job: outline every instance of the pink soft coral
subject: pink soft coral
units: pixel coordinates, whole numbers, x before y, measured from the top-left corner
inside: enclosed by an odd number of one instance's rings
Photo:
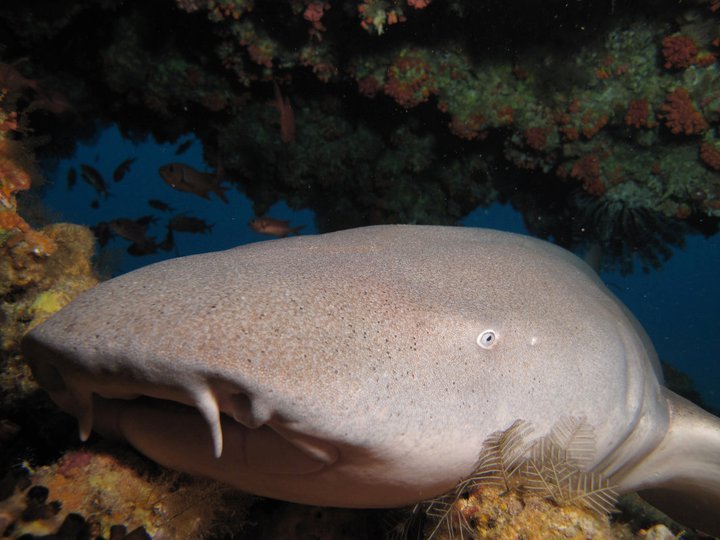
[[[681,134],[692,135],[702,133],[708,129],[708,124],[701,113],[696,109],[690,97],[688,90],[682,87],[679,87],[668,94],[665,102],[661,107],[661,112],[660,116],[664,119],[666,126],[675,134]]]
[[[662,50],[665,61],[664,67],[668,69],[684,69],[694,64],[697,58],[698,50],[697,46],[694,40],[690,37],[678,34],[674,34],[664,38],[662,42],[663,49]]]

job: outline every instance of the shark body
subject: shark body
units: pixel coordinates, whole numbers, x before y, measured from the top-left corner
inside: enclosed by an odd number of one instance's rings
[[[541,240],[492,230],[428,226],[374,226],[321,235],[274,240],[155,264],[105,282],[85,293],[26,336],[22,347],[37,379],[61,408],[78,418],[83,439],[93,430],[125,441],[164,466],[213,478],[256,494],[307,504],[354,507],[391,507],[415,503],[447,492],[471,473],[487,437],[519,420],[529,423],[538,437],[548,433],[562,417],[582,418],[594,431],[595,453],[586,468],[612,480],[620,492],[640,490],[667,511],[711,533],[720,533],[720,420],[665,389],[653,346],[638,322],[585,263],[567,251]]]

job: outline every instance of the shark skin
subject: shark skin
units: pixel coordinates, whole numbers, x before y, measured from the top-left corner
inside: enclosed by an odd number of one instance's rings
[[[161,262],[112,279],[84,293],[25,337],[22,350],[38,382],[60,407],[78,419],[83,440],[93,431],[127,442],[161,465],[218,480],[254,494],[308,504],[349,507],[391,507],[412,504],[448,492],[471,473],[485,441],[495,432],[508,429],[517,419],[530,423],[537,437],[545,436],[562,417],[581,418],[594,429],[595,454],[587,469],[611,480],[619,492],[643,491],[667,513],[715,535],[720,529],[720,420],[664,388],[655,349],[638,322],[583,261],[555,245],[525,236],[485,229],[431,226],[389,225],[275,240]]]

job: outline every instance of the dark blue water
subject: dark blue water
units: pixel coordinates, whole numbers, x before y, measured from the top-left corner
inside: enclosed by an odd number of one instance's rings
[[[211,234],[175,233],[175,250],[139,257],[124,254],[129,242],[116,238],[106,247],[124,256],[115,271],[120,274],[166,258],[224,249],[269,238],[251,230],[247,222],[254,217],[250,200],[234,188],[228,191],[229,204],[223,204],[213,194],[209,201],[191,194],[175,191],[161,180],[157,170],[165,163],[180,161],[203,171],[212,171],[202,160],[202,148],[197,140],[184,155],[175,156],[177,145],[157,144],[151,140],[138,145],[123,139],[117,129],[108,127],[92,145],[80,145],[74,159],[63,161],[48,174],[50,181],[43,200],[62,220],[91,226],[103,221],[119,218],[137,218],[151,214],[159,219],[148,231],[161,241],[169,216],[181,213],[201,218],[213,225]],[[602,277],[614,293],[620,297],[646,328],[658,351],[660,357],[690,375],[705,401],[720,410],[720,282],[717,278],[717,270],[720,266],[720,239],[688,236],[686,249],[675,251],[674,256],[658,271],[622,276],[618,273],[603,273]],[[526,233],[520,214],[508,207],[497,204],[487,209],[478,209],[461,221],[463,225]],[[78,168],[80,163],[92,165],[104,175],[111,195],[107,198],[99,197],[93,188],[79,179],[71,191],[66,188],[67,168]],[[311,210],[293,211],[280,202],[267,213],[272,217],[289,220],[294,226],[304,225],[303,234],[317,233]],[[119,184],[112,181],[112,173],[119,163],[129,157],[137,158],[129,172]],[[147,199],[161,199],[175,209],[174,214],[162,213],[148,206]],[[91,208],[92,200],[98,200],[99,208]]]

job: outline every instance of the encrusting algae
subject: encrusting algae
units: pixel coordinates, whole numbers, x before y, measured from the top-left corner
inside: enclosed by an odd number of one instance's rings
[[[98,283],[90,262],[94,249],[94,240],[91,232],[83,226],[61,223],[47,226],[37,232],[31,231],[53,247],[52,251],[39,253],[34,248],[32,235],[29,239],[24,232],[12,232],[0,247],[0,275],[2,279],[0,295],[3,299],[2,311],[5,324],[2,341],[2,349],[6,351],[16,348],[22,335],[68,303],[77,294]]]

